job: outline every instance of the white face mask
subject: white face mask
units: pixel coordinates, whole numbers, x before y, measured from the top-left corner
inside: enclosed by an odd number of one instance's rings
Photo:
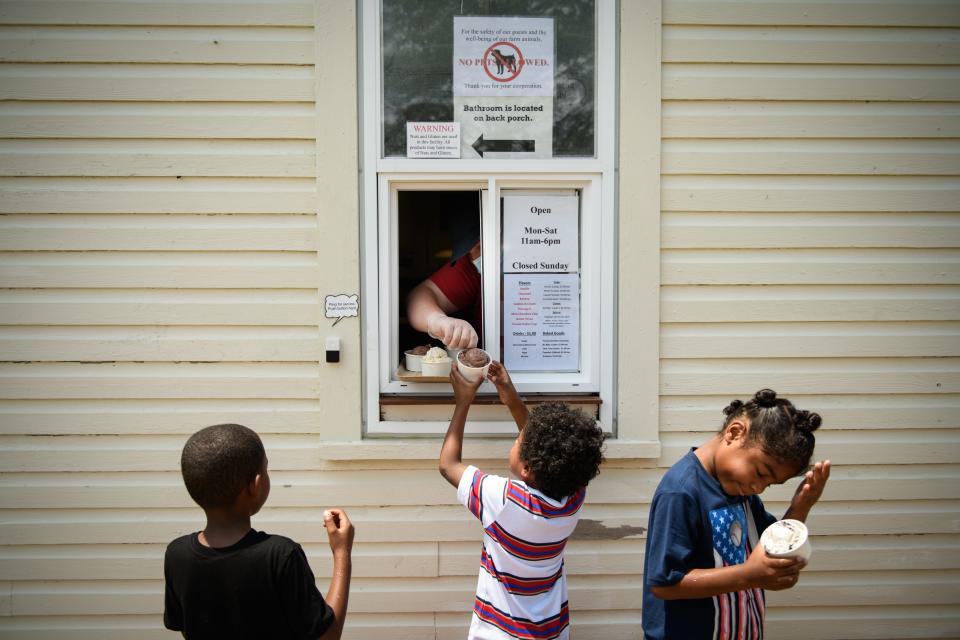
[[[472,261],[473,264],[478,272],[478,273],[482,273],[482,256],[478,256],[475,260]]]

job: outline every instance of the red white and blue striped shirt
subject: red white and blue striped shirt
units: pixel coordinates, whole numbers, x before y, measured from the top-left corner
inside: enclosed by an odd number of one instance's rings
[[[458,498],[481,522],[484,531],[483,546],[473,614],[468,639],[473,640],[540,640],[565,639],[569,637],[569,613],[563,553],[567,540],[576,526],[585,496],[585,488],[561,501],[554,500],[522,482],[484,473],[470,465],[463,474],[458,489]]]

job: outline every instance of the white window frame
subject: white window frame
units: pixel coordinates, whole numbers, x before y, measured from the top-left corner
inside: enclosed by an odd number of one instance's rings
[[[362,181],[362,293],[364,356],[364,436],[443,434],[447,421],[402,421],[381,419],[380,394],[411,390],[392,380],[397,327],[390,310],[397,308],[396,271],[396,192],[402,188],[447,189],[487,188],[485,212],[494,214],[496,232],[484,234],[483,256],[497,256],[493,264],[500,265],[500,191],[507,189],[581,189],[581,333],[589,338],[581,342],[581,374],[518,373],[513,376],[521,393],[594,391],[600,394],[599,421],[606,431],[616,434],[615,360],[616,310],[615,157],[616,153],[616,0],[596,0],[595,158],[557,158],[522,160],[432,160],[383,157],[380,0],[362,0]],[[499,308],[500,269],[484,269],[484,309]],[[468,421],[467,429],[470,434],[496,434],[515,433],[516,426],[507,421]],[[500,313],[484,313],[484,331],[488,344],[499,345]],[[450,393],[434,384],[422,384],[424,393]],[[599,225],[587,224],[589,211],[599,211]]]

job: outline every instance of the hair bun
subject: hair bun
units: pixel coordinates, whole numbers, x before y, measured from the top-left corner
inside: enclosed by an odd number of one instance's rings
[[[744,406],[743,402],[738,399],[733,399],[728,406],[723,409],[723,412],[727,417],[737,414]]]
[[[816,413],[803,410],[798,410],[796,416],[796,420],[795,424],[797,429],[806,432],[812,432],[818,429],[822,422],[821,416]]]
[[[776,405],[777,396],[776,392],[770,389],[760,389],[754,396],[753,401],[758,407],[769,408]]]

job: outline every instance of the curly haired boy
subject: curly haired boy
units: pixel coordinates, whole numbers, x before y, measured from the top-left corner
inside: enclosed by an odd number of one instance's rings
[[[463,436],[468,410],[482,381],[468,382],[455,368],[450,372],[456,406],[440,454],[439,471],[458,491],[458,498],[481,522],[484,532],[478,583],[468,638],[472,640],[561,639],[569,638],[569,613],[563,556],[565,545],[577,523],[589,481],[600,472],[604,435],[594,419],[562,403],[542,404],[528,412],[502,363],[493,361],[487,377],[496,385],[501,401],[509,409],[520,431],[509,454],[509,470],[516,480],[484,473],[461,462]]]

